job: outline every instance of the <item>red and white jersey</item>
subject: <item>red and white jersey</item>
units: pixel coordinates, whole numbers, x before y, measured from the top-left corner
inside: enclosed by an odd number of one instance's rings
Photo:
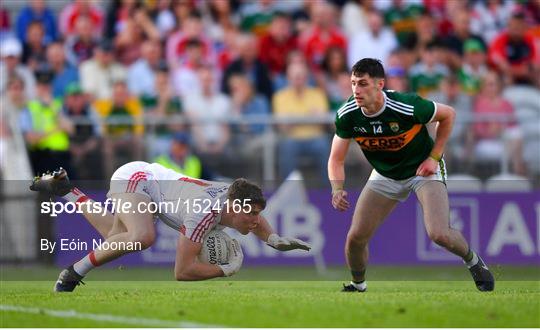
[[[207,232],[215,228],[220,229],[224,227],[218,225],[221,219],[221,211],[226,199],[229,184],[211,181],[200,180],[189,177],[156,163],[149,163],[138,161],[125,164],[117,169],[111,178],[111,184],[108,197],[114,198],[114,194],[123,193],[137,193],[149,196],[156,211],[156,216],[171,228],[179,231],[194,242],[202,242],[202,239]]]

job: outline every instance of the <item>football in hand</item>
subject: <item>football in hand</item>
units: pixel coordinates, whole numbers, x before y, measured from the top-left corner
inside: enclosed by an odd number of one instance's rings
[[[231,237],[226,233],[221,230],[211,230],[203,239],[202,245],[203,243],[202,249],[199,255],[199,260],[204,263],[217,265],[227,263],[229,256],[229,247],[232,242]]]

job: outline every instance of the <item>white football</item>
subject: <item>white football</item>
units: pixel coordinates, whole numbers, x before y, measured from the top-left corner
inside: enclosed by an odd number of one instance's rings
[[[229,258],[229,247],[232,241],[231,237],[226,233],[221,230],[211,230],[203,239],[203,244],[202,249],[199,255],[199,260],[204,263],[211,264],[222,264],[227,262]]]

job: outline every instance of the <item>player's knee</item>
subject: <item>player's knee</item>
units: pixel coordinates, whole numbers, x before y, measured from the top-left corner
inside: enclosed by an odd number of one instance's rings
[[[131,241],[140,244],[140,246],[143,250],[148,248],[154,244],[156,236],[154,231],[149,231],[145,232],[133,233],[131,237]]]
[[[360,231],[352,230],[350,230],[347,236],[347,245],[352,246],[361,246],[367,244],[369,240],[369,236],[364,233]]]
[[[444,247],[448,246],[450,243],[450,234],[448,230],[433,230],[429,232],[428,231],[428,235],[431,240],[437,244]]]

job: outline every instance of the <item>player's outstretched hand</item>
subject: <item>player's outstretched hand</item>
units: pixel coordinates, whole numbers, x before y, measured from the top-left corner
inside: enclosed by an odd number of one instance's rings
[[[298,249],[309,251],[312,247],[307,243],[297,238],[281,237],[274,233],[268,236],[267,245],[277,250],[282,251],[288,251]]]
[[[425,177],[430,176],[436,173],[437,167],[439,166],[438,162],[434,159],[430,157],[429,157],[421,163],[417,170],[416,175]]]
[[[332,193],[332,206],[336,209],[340,211],[344,211],[348,209],[350,205],[348,201],[347,200],[347,193],[346,191],[341,189],[336,191]]]
[[[224,264],[218,265],[222,270],[225,276],[231,276],[238,272],[242,266],[243,260],[243,253],[241,247],[239,243],[235,238],[230,243],[229,250],[229,254],[230,252],[228,263]]]

